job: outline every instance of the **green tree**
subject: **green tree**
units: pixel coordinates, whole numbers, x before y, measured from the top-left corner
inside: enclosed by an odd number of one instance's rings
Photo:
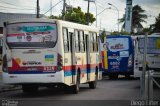
[[[133,33],[135,29],[136,30],[138,31],[139,29],[143,29],[142,23],[145,22],[146,23],[145,19],[147,19],[147,15],[143,13],[146,11],[142,9],[139,5],[135,5],[134,7],[133,5],[132,12],[132,31]],[[119,21],[120,23],[124,23],[122,26],[123,30],[124,29],[125,23],[125,17],[121,18]]]
[[[160,32],[160,14],[156,17],[156,21],[155,24],[152,25],[153,29],[153,31],[151,32],[158,33]]]
[[[101,32],[100,30],[100,39],[103,44],[104,42],[104,40],[106,36],[107,36],[106,31],[104,28]]]
[[[102,38],[107,36],[106,31],[104,28],[103,30],[100,34],[100,38],[101,36]]]
[[[112,35],[129,35],[129,33],[124,31],[119,32],[115,31],[110,34]]]
[[[68,21],[82,24],[86,24],[86,21],[87,13],[85,13],[82,11],[80,7],[76,7],[78,8],[72,8],[72,10],[70,10],[66,11],[65,16],[65,20]],[[95,19],[93,14],[91,13],[89,13],[90,19],[89,18],[89,23],[93,23],[96,19]],[[58,15],[60,16],[51,16],[48,18],[53,19],[62,19],[62,15]]]
[[[60,16],[56,16],[52,15],[48,17],[50,18],[48,19],[62,19],[62,17]]]
[[[146,32],[149,34],[151,34],[151,28],[143,28],[142,32],[138,33],[138,35],[142,35],[143,33],[143,35],[147,33]]]

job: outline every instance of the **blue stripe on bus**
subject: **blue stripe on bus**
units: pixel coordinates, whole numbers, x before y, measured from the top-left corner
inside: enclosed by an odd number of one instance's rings
[[[69,70],[71,71],[66,70],[68,71],[64,71],[64,76],[66,77],[67,76],[71,76],[72,75],[72,71],[74,76],[75,75],[76,75],[75,71],[74,71]],[[90,69],[92,70],[88,70],[88,73],[96,72],[95,71],[95,69]],[[87,72],[87,70],[84,70],[84,74],[86,74]],[[83,72],[82,70],[81,72]]]

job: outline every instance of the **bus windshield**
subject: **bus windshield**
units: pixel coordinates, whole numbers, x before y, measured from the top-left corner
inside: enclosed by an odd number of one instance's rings
[[[57,33],[57,29],[56,24],[52,23],[41,23],[36,22],[32,23],[16,23],[7,25],[6,36],[7,43],[10,48],[23,47],[46,47],[53,48],[56,44],[58,36]]]
[[[155,54],[160,53],[160,37],[149,37],[148,40],[147,49],[147,53],[152,53],[150,54],[155,53],[157,53]],[[139,42],[138,46],[141,53],[145,52],[144,51],[144,38],[140,38],[139,41]]]
[[[108,43],[108,47],[109,51],[115,52],[120,51],[128,50],[129,48],[129,42],[128,38],[109,38],[107,39]]]

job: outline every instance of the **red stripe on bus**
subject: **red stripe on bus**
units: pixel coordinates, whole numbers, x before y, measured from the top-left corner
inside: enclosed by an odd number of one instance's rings
[[[63,66],[63,70],[65,71],[69,71],[73,69],[78,69],[79,68],[83,70],[88,68],[86,67],[93,68],[97,68],[95,67],[100,65],[98,64],[87,64],[89,65],[85,64],[87,65],[77,65],[67,66]]]
[[[21,33],[17,34],[9,34],[7,35],[8,37],[13,36],[25,36],[25,34],[24,33]]]
[[[102,59],[102,66],[104,67],[105,62],[104,59],[104,51],[101,51],[101,54],[103,58]]]
[[[27,66],[23,67],[25,66],[22,67],[18,65],[17,64],[13,59],[14,64],[13,67],[9,67],[9,69],[8,67],[9,71],[15,71],[20,70],[20,71],[32,69],[36,68],[36,70],[43,70],[47,68],[48,67],[53,67],[53,70],[57,70],[57,66]],[[79,68],[82,70],[87,69],[87,67],[92,68],[94,68],[100,64],[89,64],[87,65],[79,65],[73,66],[75,65],[69,66],[63,66],[63,70],[66,71],[70,71],[74,69],[77,70]]]

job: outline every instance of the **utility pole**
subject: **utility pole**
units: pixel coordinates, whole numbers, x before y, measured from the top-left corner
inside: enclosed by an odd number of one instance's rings
[[[98,21],[97,16],[97,6],[95,2],[94,3],[96,7],[96,28],[97,26],[97,19]]]
[[[126,0],[126,4],[125,17],[125,31],[131,33],[132,31],[132,0]]]
[[[88,0],[88,4],[87,15],[87,25],[89,25],[89,17],[90,19],[89,14],[89,10],[90,4],[90,0]]]
[[[62,19],[65,20],[65,10],[66,4],[66,0],[64,0],[63,7],[62,15]]]
[[[146,33],[144,39],[144,47],[143,60],[143,67],[141,79],[141,89],[140,87],[141,93],[141,99],[143,100],[147,99],[146,96],[147,98],[146,91],[146,82],[145,84],[146,80],[146,77],[145,79],[146,73],[146,59],[147,51],[148,37],[148,33]]]
[[[37,14],[36,18],[39,18],[39,9],[40,11],[39,4],[39,0],[37,0]]]

